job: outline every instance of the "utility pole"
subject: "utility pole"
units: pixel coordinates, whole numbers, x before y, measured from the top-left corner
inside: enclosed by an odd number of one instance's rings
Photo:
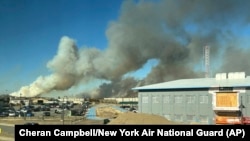
[[[239,98],[241,98],[240,101],[241,99],[240,103],[240,107],[239,105],[240,110],[239,115],[240,113],[241,120],[241,124],[243,124],[243,108],[245,108],[245,106],[243,104],[242,100],[242,96]]]

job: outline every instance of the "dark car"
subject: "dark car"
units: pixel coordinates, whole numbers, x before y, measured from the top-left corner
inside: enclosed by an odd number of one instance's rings
[[[23,125],[40,125],[38,123],[34,122],[28,122]]]
[[[0,117],[8,117],[9,116],[9,112],[7,111],[0,111]]]
[[[43,112],[43,116],[50,116],[50,112]]]
[[[27,112],[21,112],[18,114],[22,117],[33,117],[34,115],[35,114],[30,111]]]
[[[46,106],[42,106],[41,109],[41,111],[50,111],[50,107]]]
[[[32,110],[35,112],[41,111],[41,107],[39,106],[37,107],[36,107]]]

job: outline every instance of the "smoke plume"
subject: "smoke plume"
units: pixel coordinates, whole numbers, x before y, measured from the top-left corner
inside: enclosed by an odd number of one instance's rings
[[[110,21],[109,25],[106,31],[108,42],[107,48],[103,51],[93,47],[77,47],[74,40],[66,36],[62,37],[58,47],[58,51],[54,58],[48,62],[47,66],[51,71],[51,75],[38,77],[31,85],[22,87],[18,92],[14,92],[13,95],[33,96],[49,93],[52,91],[62,91],[67,90],[73,87],[78,87],[93,80],[103,80],[99,87],[88,92],[79,92],[93,97],[114,97],[132,95],[136,94],[131,91],[133,87],[178,79],[204,77],[203,60],[203,49],[205,45],[210,45],[210,59],[211,77],[215,73],[222,72],[243,71],[250,75],[250,67],[248,59],[249,45],[241,43],[243,36],[239,33],[249,27],[250,17],[250,2],[246,0],[237,1],[233,0],[177,0],[141,1],[135,2],[131,0],[125,0],[121,7],[120,16],[116,21]],[[157,59],[159,62],[144,79],[140,80],[132,77],[123,77],[128,73],[133,72],[141,68],[149,59]]]

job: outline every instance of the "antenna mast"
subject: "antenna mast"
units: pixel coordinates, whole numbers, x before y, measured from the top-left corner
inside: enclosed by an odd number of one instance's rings
[[[205,77],[208,78],[210,77],[210,65],[209,67],[210,63],[209,60],[210,60],[209,56],[210,58],[209,52],[210,54],[210,48],[207,44],[204,48],[204,61],[205,73]]]

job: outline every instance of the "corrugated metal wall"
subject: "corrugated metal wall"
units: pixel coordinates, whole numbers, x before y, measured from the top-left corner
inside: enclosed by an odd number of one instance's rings
[[[250,93],[247,93],[246,98],[246,102],[244,110],[245,109],[244,115],[245,114],[246,116],[250,116]],[[249,91],[248,90],[248,92],[249,92]]]
[[[138,111],[142,113],[146,113],[160,115],[165,117],[170,120],[174,121],[178,121],[186,123],[196,123],[213,124],[213,121],[214,113],[212,109],[212,98],[211,94],[208,93],[208,91],[171,91],[169,92],[139,92],[139,96],[138,103],[139,107]]]
[[[245,108],[243,108],[243,115],[246,116],[250,116],[250,92],[248,89],[247,92],[242,94],[240,94],[240,96],[242,99],[242,104],[243,104]]]

